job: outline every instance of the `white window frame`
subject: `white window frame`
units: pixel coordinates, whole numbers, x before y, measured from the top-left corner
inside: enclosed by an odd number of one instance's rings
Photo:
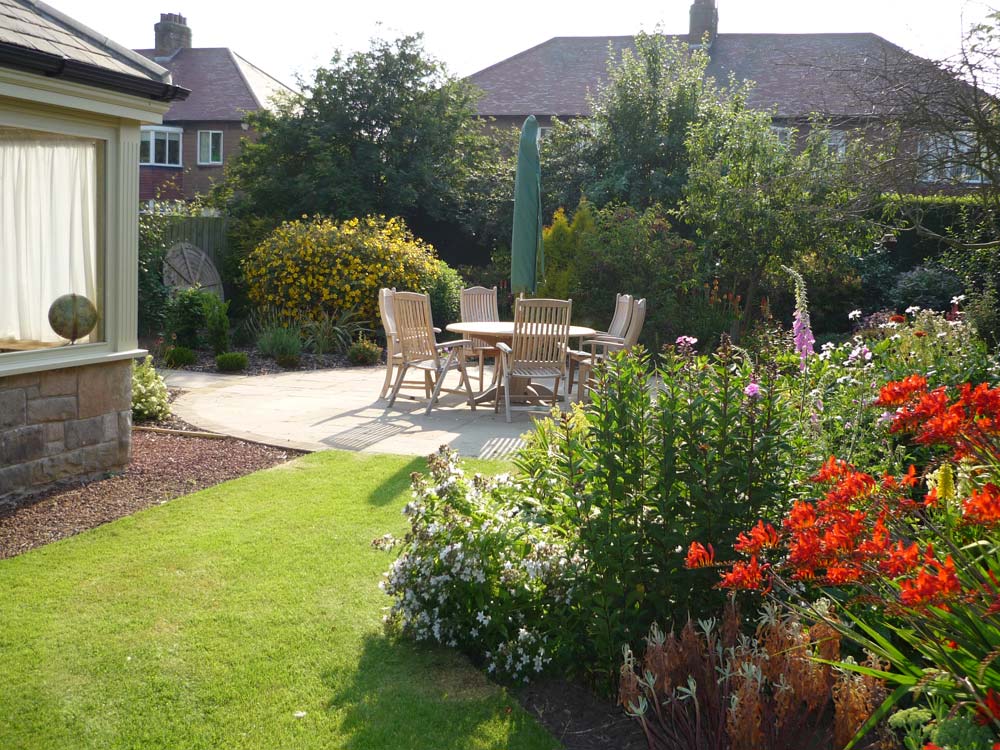
[[[949,163],[952,154],[967,153],[976,149],[975,134],[967,131],[950,134],[933,134],[922,137],[918,144],[918,157],[922,162],[929,157],[932,163],[925,165],[920,178],[924,183],[982,184],[986,181],[983,175],[977,170],[964,163]]]
[[[201,166],[218,166],[224,164],[224,131],[216,130],[198,130],[196,146],[197,148],[196,156],[197,164]],[[219,136],[219,157],[217,161],[211,159],[211,138],[214,134]],[[204,162],[201,157],[202,153],[202,136],[206,134],[209,138],[209,152],[210,160]]]
[[[829,129],[827,135],[827,139],[826,144],[829,151],[838,159],[842,160],[846,158],[848,139],[848,134],[846,130],[836,129]]]
[[[781,145],[787,147],[793,145],[793,134],[795,129],[789,126],[770,125],[770,130]]]
[[[6,102],[0,109],[0,126],[38,131],[68,136],[95,139],[102,142],[103,159],[99,169],[98,188],[103,197],[98,217],[98,230],[101,300],[99,305],[103,326],[103,341],[66,346],[0,353],[0,378],[21,374],[133,358],[142,354],[136,343],[136,280],[137,244],[135,215],[138,178],[139,129],[135,121],[120,117],[87,115],[75,110],[62,110],[21,99]],[[33,92],[29,85],[24,88],[39,98],[46,96],[55,101],[91,102],[75,92],[82,90],[89,94],[87,87],[63,86],[74,98],[64,97],[60,89],[51,96]],[[8,75],[18,84],[26,78],[33,83],[34,76],[13,72]],[[124,111],[139,114],[139,110],[124,110],[124,105],[118,105]],[[0,84],[7,74],[0,69]],[[116,101],[132,102],[123,96]]]
[[[154,166],[176,168],[183,168],[183,128],[179,127],[165,126],[142,126],[140,136],[140,166]],[[155,141],[157,133],[172,134],[178,135],[178,163],[160,162],[155,161]],[[141,143],[146,140],[148,135],[149,142],[149,161],[141,161]]]

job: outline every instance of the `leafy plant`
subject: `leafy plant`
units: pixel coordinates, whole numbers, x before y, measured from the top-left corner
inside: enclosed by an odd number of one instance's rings
[[[206,305],[215,304],[209,297],[218,298],[213,293],[196,287],[174,291],[169,301],[166,314],[166,329],[169,340],[178,345],[193,349],[198,348],[201,342],[201,333],[206,325]]]
[[[170,413],[167,388],[163,379],[156,371],[153,365],[152,356],[147,355],[141,363],[133,361],[132,368],[132,416],[135,421],[158,421],[167,417]]]
[[[362,336],[348,348],[347,353],[348,360],[352,365],[359,366],[369,366],[377,364],[382,354],[382,348],[372,341]]]
[[[231,345],[230,328],[230,323],[228,315],[229,302],[223,302],[216,294],[206,294],[201,297],[208,344],[215,354],[219,355],[229,351]]]
[[[249,364],[249,359],[246,353],[240,352],[226,352],[216,356],[215,360],[217,369],[221,372],[241,372],[246,370]]]
[[[302,351],[302,337],[300,328],[281,325],[272,325],[263,329],[259,335],[257,342],[257,348],[263,355],[273,357],[279,365],[283,367],[294,368],[298,366]]]
[[[368,331],[363,321],[359,320],[356,311],[352,309],[341,312],[337,317],[324,311],[314,320],[308,321],[303,327],[303,332],[305,336],[305,347],[314,353],[320,355],[330,353],[343,353],[347,351],[355,337]]]
[[[194,364],[197,360],[197,356],[192,349],[179,345],[175,345],[167,348],[164,352],[164,362],[168,367],[175,368],[179,368]]]
[[[900,274],[896,279],[888,297],[897,311],[912,306],[937,310],[948,310],[951,306],[951,299],[961,293],[963,288],[961,281],[955,274],[943,268],[932,265],[923,265]]]
[[[425,291],[429,294],[433,321],[436,326],[443,328],[447,325],[460,320],[460,304],[461,294],[464,284],[462,277],[458,272],[442,261],[438,261],[425,283]]]

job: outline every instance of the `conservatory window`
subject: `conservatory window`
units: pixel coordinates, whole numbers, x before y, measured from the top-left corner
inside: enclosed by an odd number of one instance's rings
[[[70,293],[86,298],[97,312],[96,327],[78,338],[77,344],[103,341],[103,225],[100,219],[104,198],[103,180],[105,144],[101,140],[52,134],[23,129],[0,127],[0,310],[0,356],[8,352],[51,348],[71,343],[54,329],[66,332],[74,320],[79,325],[92,316],[85,312],[74,317],[68,304],[53,306],[54,301]],[[87,303],[79,299],[70,301],[86,307]]]

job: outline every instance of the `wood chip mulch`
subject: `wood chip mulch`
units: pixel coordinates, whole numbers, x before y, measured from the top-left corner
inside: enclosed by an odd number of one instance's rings
[[[549,680],[530,684],[519,692],[518,697],[523,707],[535,717],[568,750],[646,750],[648,746],[639,722],[626,716],[623,710],[610,700],[596,695],[585,686],[561,680]]]
[[[229,374],[255,376],[281,373],[290,371],[278,365],[273,359],[263,356],[255,348],[237,347],[231,351],[246,353],[248,357],[248,366],[245,371]],[[329,354],[319,355],[304,351],[300,357],[300,363],[297,370],[310,370],[343,368],[351,366],[345,355],[339,354]],[[215,355],[211,351],[200,349],[194,351],[197,359],[194,363],[179,369],[196,372],[218,373],[215,361]],[[147,344],[154,357],[154,367],[159,370],[167,367],[155,345]]]
[[[282,463],[303,454],[297,451],[271,447],[231,438],[216,439],[179,436],[138,431],[133,431],[131,464],[123,474],[100,480],[59,487],[34,496],[16,509],[0,513],[0,559],[11,557],[31,549],[81,532],[140,510],[213,485]],[[184,427],[179,422],[170,427]]]

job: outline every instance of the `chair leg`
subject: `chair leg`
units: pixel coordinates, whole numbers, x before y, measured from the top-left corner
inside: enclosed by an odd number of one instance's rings
[[[504,393],[506,413],[506,422],[511,424],[511,404],[510,383],[511,379],[508,373],[505,370],[504,377]]]
[[[458,359],[460,364],[461,378],[460,384],[464,383],[468,398],[468,403],[472,411],[475,411],[476,407],[475,398],[471,386],[471,381],[464,362],[462,358]],[[482,385],[480,380],[480,390]]]
[[[480,391],[485,390],[484,385],[484,378],[485,356],[485,350],[480,349],[479,354],[479,387]]]
[[[429,415],[434,405],[438,400],[445,377],[455,357],[455,352],[453,349],[449,354],[444,366],[437,371],[437,375],[435,379],[434,389],[427,407],[425,411],[425,415]]]
[[[576,361],[571,357],[570,357],[568,365],[568,378],[567,393],[571,392],[573,387],[574,381],[574,371],[577,365]]]
[[[589,379],[590,375],[590,368],[581,363],[579,373],[579,378],[577,400],[581,402],[584,400],[585,391],[586,387],[586,383]]]
[[[398,368],[398,372],[395,384],[392,390],[388,405],[391,408],[394,404],[405,377],[408,367],[407,365],[403,365]]]
[[[387,359],[386,366],[386,370],[384,383],[380,392],[379,399],[385,399],[387,393],[392,384],[393,361],[391,356]]]
[[[424,380],[425,398],[429,399],[431,395],[432,387],[432,377],[430,371],[424,371]]]
[[[561,377],[556,377],[554,380],[552,398],[552,406],[555,407],[558,405],[559,391],[560,381],[561,383]]]

